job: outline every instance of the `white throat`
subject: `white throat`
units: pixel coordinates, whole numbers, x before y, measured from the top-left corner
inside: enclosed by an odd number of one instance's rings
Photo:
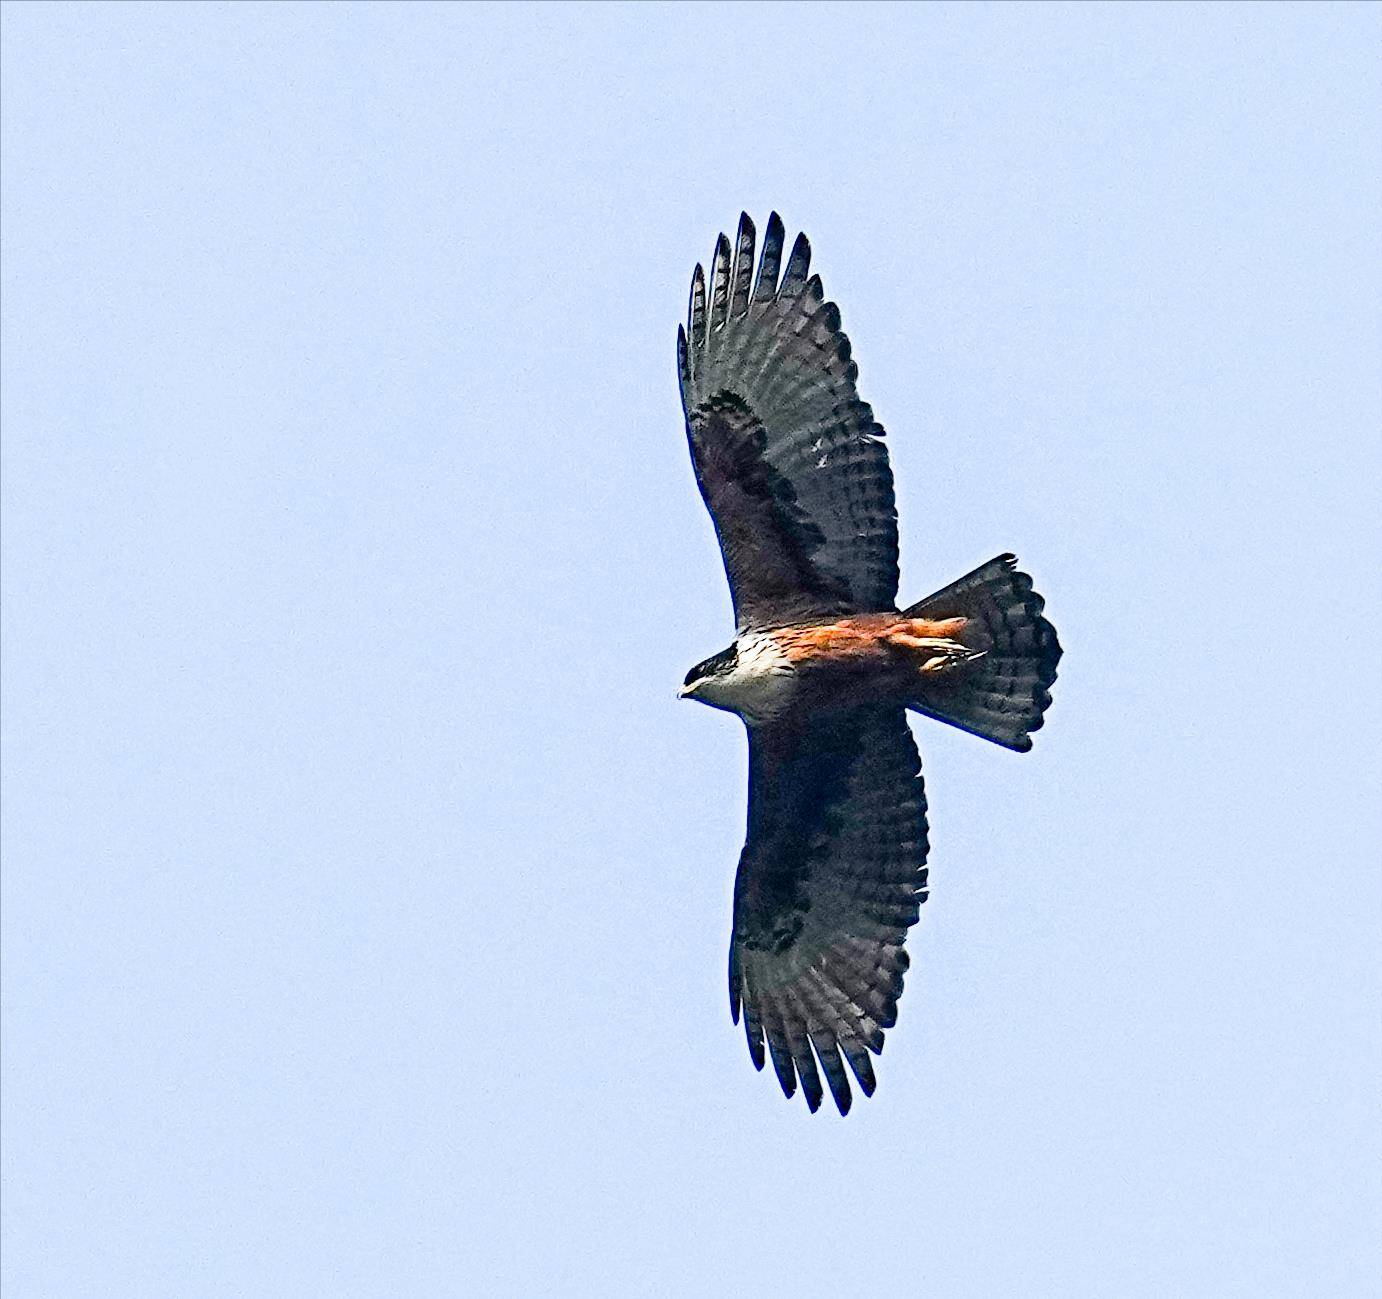
[[[748,632],[736,639],[736,663],[730,672],[704,679],[697,684],[693,696],[708,704],[735,712],[749,720],[769,720],[782,712],[790,702],[795,684],[795,671],[789,659],[771,636],[760,632]]]

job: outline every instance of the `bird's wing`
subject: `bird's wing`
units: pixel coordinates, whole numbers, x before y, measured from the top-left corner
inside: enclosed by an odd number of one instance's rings
[[[881,1052],[884,1029],[893,1026],[908,960],[903,944],[926,896],[927,821],[919,755],[901,708],[873,706],[784,720],[751,728],[748,832],[736,879],[729,975],[731,1008],[737,1022],[742,1005],[749,1049],[757,1069],[765,1065],[764,1037],[783,1091],[791,1097],[799,1077],[809,1108],[815,1112],[822,1099],[821,1071],[841,1113],[847,1113],[852,1099],[841,1050],[866,1096],[875,1090],[869,1051]]]
[[[735,247],[719,236],[708,289],[701,265],[694,272],[687,325],[677,333],[680,383],[695,474],[716,527],[740,629],[776,625],[826,615],[893,608],[898,578],[897,525],[893,482],[881,427],[854,387],[857,373],[835,304],[825,301],[819,276],[808,276],[811,246],[799,234],[779,280],[784,241],[782,222],[775,212],[768,222],[755,280],[755,227],[746,214],[741,217]]]

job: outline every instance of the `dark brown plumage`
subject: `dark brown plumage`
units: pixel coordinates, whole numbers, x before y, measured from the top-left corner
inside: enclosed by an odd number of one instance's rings
[[[801,1087],[813,1112],[823,1097],[822,1075],[842,1115],[853,1100],[845,1062],[866,1095],[875,1089],[871,1058],[894,1022],[908,960],[903,944],[926,896],[927,820],[919,757],[905,716],[911,708],[1021,752],[1041,723],[1061,650],[1031,583],[1005,554],[899,614],[896,508],[883,430],[856,391],[857,370],[835,306],[825,300],[805,236],[797,237],[779,283],[784,241],[782,222],[770,216],[755,277],[755,228],[742,215],[735,244],[719,236],[708,290],[699,265],[693,278],[687,325],[678,333],[678,365],[693,467],[719,539],[735,608],[737,640],[689,673],[682,693],[741,715],[749,729],[749,823],[736,881],[729,972],[731,1011],[743,1017],[751,1057],[760,1069],[769,1057],[786,1095]]]

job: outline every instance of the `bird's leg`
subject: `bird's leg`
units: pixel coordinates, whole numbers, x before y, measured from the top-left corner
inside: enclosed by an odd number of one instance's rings
[[[943,671],[984,656],[982,651],[972,650],[957,639],[968,621],[963,616],[942,620],[908,619],[889,629],[883,638],[890,645],[926,656],[919,666],[919,670],[924,673]]]

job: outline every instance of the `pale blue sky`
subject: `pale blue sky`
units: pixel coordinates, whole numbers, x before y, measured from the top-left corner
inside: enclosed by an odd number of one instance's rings
[[[973,1296],[1357,1295],[1377,1292],[1382,1250],[1378,536],[1382,13],[1377,7],[350,7],[6,4],[3,21],[4,1282],[6,1296],[732,1295],[759,1292]],[[808,231],[894,454],[903,532],[903,596],[915,599],[1006,548],[1034,574],[1067,649],[1047,726],[1026,758],[918,721],[933,817],[932,898],[912,939],[913,969],[873,1100],[813,1117],[752,1069],[723,990],[731,887],[745,803],[744,740],[732,719],[672,698],[686,667],[729,640],[728,594],[683,447],[673,348],[691,269],[744,208]]]

